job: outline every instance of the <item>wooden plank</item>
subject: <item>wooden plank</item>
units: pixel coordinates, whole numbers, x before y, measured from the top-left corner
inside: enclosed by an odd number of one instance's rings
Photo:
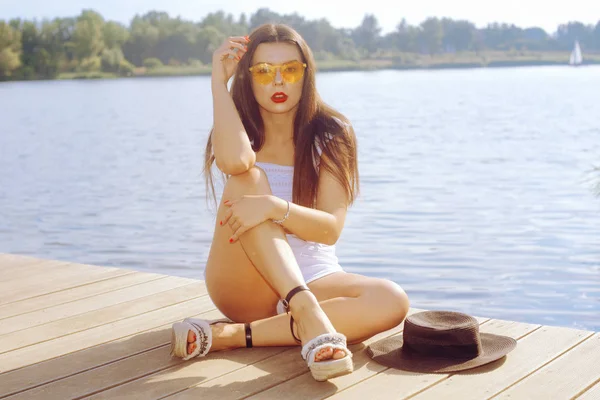
[[[169,397],[169,400],[193,399],[201,397],[203,399],[217,399],[221,400],[246,398],[287,380],[304,374],[307,370],[306,363],[301,359],[299,347],[294,347],[250,365],[231,371],[213,379],[207,379],[184,390]],[[390,332],[397,331],[398,327]],[[356,350],[352,346],[350,350]],[[298,395],[299,399],[304,397]]]
[[[30,268],[34,267],[38,264],[45,262],[52,261],[59,263],[61,263],[64,261],[56,260],[47,260],[29,256],[17,254],[5,253],[0,253],[0,270],[3,274],[6,273],[11,273],[14,271],[26,271]]]
[[[122,319],[118,321],[57,338],[43,343],[39,343],[6,353],[0,354],[0,374],[52,359],[96,346],[128,336],[140,333],[164,323],[188,316],[189,307],[201,309],[207,304],[213,305],[208,295],[204,295],[200,297],[180,301],[174,298],[171,306],[162,306],[163,301],[157,301],[152,297],[147,300],[148,303],[154,303],[157,308],[152,311]]]
[[[53,260],[44,260],[36,259],[36,262],[18,263],[17,265],[5,264],[0,263],[0,270],[2,273],[2,281],[0,281],[0,290],[2,290],[8,286],[8,282],[29,277],[37,276],[50,273],[54,270],[64,269],[73,263]]]
[[[331,398],[346,399],[362,398],[367,395],[369,400],[389,398],[389,394],[393,393],[395,398],[406,398],[448,378],[449,374],[434,374],[418,373],[383,367],[370,359],[369,366],[376,371],[371,377],[353,386],[341,386],[335,382],[337,393]],[[486,323],[480,325],[480,332],[493,333],[518,338],[525,336],[539,327],[538,325],[516,323],[511,321],[490,320]],[[284,390],[301,390],[315,392],[314,385],[308,385],[308,376],[304,381],[290,382],[275,388],[279,394]]]
[[[255,394],[300,375],[307,374],[308,369],[304,360],[299,356],[300,347],[294,347],[275,357],[269,358],[253,365],[250,365],[216,379],[206,381],[172,397],[179,399],[192,398],[201,393],[203,398],[211,399],[236,398]],[[345,377],[356,381],[361,379],[361,374],[370,373],[368,369],[362,368],[368,358],[364,350],[366,345],[381,338],[396,334],[402,330],[403,323],[393,329],[383,332],[360,344],[349,346],[354,355],[355,372]],[[232,391],[229,389],[243,384],[243,390]],[[410,314],[421,311],[414,308],[410,310]]]
[[[107,343],[97,347],[79,352],[44,363],[41,369],[39,364],[13,372],[12,380],[5,381],[0,390],[0,398],[6,394],[14,394],[17,388],[21,390],[34,386],[31,390],[22,391],[9,399],[14,400],[22,399],[26,400],[54,398],[59,399],[83,397],[100,391],[167,368],[182,363],[179,358],[170,358],[171,322],[153,330],[121,339],[116,342]],[[186,316],[197,316],[201,318],[219,318],[223,315],[210,303],[204,303],[204,310],[212,308],[214,310],[198,314],[187,313]],[[50,363],[54,371],[59,370],[59,374],[46,375]],[[51,377],[55,380],[45,385],[40,379],[47,381]],[[17,373],[21,379],[20,386],[16,386],[19,382],[15,380]],[[31,374],[35,372],[41,372],[41,376]],[[77,364],[77,369],[72,368],[73,362]],[[10,388],[3,389],[7,383]],[[4,377],[0,375],[0,383]],[[195,308],[195,312],[202,311]]]
[[[101,281],[63,290],[8,304],[0,305],[0,324],[3,324],[2,319],[8,318],[54,306],[82,299],[128,287],[141,283],[163,278],[167,276],[159,274],[135,272],[135,273],[119,276]]]
[[[516,399],[533,397],[543,399],[555,398],[560,399],[568,399],[577,395],[600,378],[600,333],[596,333],[563,355],[500,394],[495,399]]]
[[[284,351],[287,347],[263,347],[250,349],[240,349],[229,352],[225,355],[221,352],[209,353],[205,358],[188,361],[159,372],[93,395],[88,399],[101,399],[134,398],[141,395],[144,399],[159,398],[176,393],[206,380],[212,379],[235,370],[260,361],[267,358],[276,356]],[[228,388],[232,390],[245,391],[245,383]]]
[[[201,292],[205,287],[203,283],[195,283],[189,284],[190,279],[173,277],[168,277],[148,284],[154,285],[145,297],[93,311],[54,321],[45,324],[0,336],[0,354],[73,333],[116,321],[121,319],[140,314],[186,300]],[[154,287],[156,292],[152,293]]]
[[[115,305],[138,299],[195,282],[191,279],[164,276],[162,279],[156,279],[149,282],[143,282],[136,285],[101,294],[83,299],[45,308],[40,310],[16,316],[1,320],[0,325],[0,341],[5,341],[7,336],[1,336],[14,332],[21,331],[41,325],[53,322],[64,324],[64,319],[104,308],[108,308]],[[35,330],[35,336],[38,337],[40,333]],[[2,350],[2,345],[0,345],[0,353]],[[40,328],[46,330],[46,326]]]
[[[89,271],[110,268],[101,266],[68,262],[70,261],[45,259],[13,254],[0,254],[0,271],[2,271],[2,276],[8,279],[17,279],[25,277],[33,277],[46,272],[53,267],[57,268],[70,265],[73,266],[77,265],[83,267]]]
[[[434,386],[429,388],[413,398],[421,400],[426,399],[454,398],[464,400],[490,398],[540,368],[547,363],[570,349],[590,336],[590,332],[558,327],[544,326],[519,340],[518,345],[509,355],[504,362],[497,362],[482,367],[471,373],[467,372],[452,375],[447,379],[440,382]]]
[[[587,390],[578,397],[577,396],[577,400],[596,400],[600,399],[600,379],[599,379],[596,384]]]
[[[69,268],[63,271],[59,275],[53,276],[51,280],[46,276],[34,276],[21,280],[13,281],[9,288],[6,288],[0,292],[0,305],[14,302],[82,285],[118,276],[134,273],[134,271],[115,268],[107,268],[89,269],[86,265],[73,264],[69,264]]]

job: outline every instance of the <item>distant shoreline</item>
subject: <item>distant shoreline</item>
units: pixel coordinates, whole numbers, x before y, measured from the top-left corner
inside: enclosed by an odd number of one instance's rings
[[[351,60],[339,60],[317,61],[317,68],[319,72],[381,71],[386,70],[434,70],[457,69],[494,68],[525,67],[530,66],[568,66],[569,53],[563,52],[517,52],[513,53],[499,52],[489,52],[479,54],[471,53],[438,55],[434,56],[408,53],[398,54],[392,56],[355,61]],[[145,68],[136,68],[133,74],[126,76],[111,73],[99,72],[75,72],[61,73],[56,80],[96,79],[139,78],[188,76],[210,76],[211,72],[210,64],[199,66],[163,66],[151,69]],[[590,54],[585,57],[582,66],[600,65],[600,54]]]

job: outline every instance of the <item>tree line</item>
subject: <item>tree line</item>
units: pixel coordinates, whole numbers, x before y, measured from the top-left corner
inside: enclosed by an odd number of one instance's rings
[[[164,12],[152,11],[142,15],[135,15],[128,27],[118,22],[105,20],[101,14],[92,10],[83,10],[79,16],[36,21],[18,19],[0,20],[0,80],[53,79],[63,72],[89,72],[100,71],[129,76],[139,67],[151,68],[163,65],[180,66],[200,66],[210,64],[214,50],[228,36],[245,35],[259,25],[269,22],[283,22],[296,29],[307,41],[318,60],[356,60],[381,57],[387,54],[414,53],[434,55],[447,53],[497,51],[570,51],[577,39],[584,52],[600,52],[600,21],[595,25],[587,25],[580,22],[570,22],[560,25],[555,32],[549,33],[538,27],[521,28],[508,23],[493,23],[479,29],[470,21],[445,18],[429,18],[417,25],[410,25],[403,18],[393,32],[383,35],[377,19],[373,14],[367,14],[360,25],[354,28],[334,28],[327,19],[308,20],[296,13],[283,15],[261,8],[251,15],[242,14],[237,18],[222,11],[209,14],[201,21],[197,22],[171,16]]]

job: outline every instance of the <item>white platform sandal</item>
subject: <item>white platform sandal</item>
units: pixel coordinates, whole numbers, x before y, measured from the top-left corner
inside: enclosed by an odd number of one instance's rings
[[[308,342],[302,347],[301,354],[302,358],[306,361],[309,368],[314,379],[318,381],[326,381],[332,378],[348,374],[353,372],[353,355],[347,347],[346,338],[342,333],[329,333],[317,336]],[[346,355],[340,359],[333,359],[322,361],[315,361],[315,355],[324,348],[331,348],[335,354],[335,350],[342,350]],[[281,303],[285,311],[289,313],[289,303],[292,297],[299,292],[305,290],[310,290],[305,286],[298,286],[290,291],[286,297]],[[290,314],[290,327],[292,335],[297,342],[301,343],[300,339],[296,337],[293,328],[293,318]]]
[[[306,360],[309,368],[314,379],[318,381],[325,381],[329,379],[348,374],[353,372],[353,368],[352,353],[346,348],[346,337],[338,332],[333,334],[326,334],[320,335],[310,341],[303,346],[301,353],[302,357]],[[345,356],[340,359],[332,359],[324,361],[315,361],[315,356],[322,348],[332,348],[334,352],[339,349],[345,352]]]
[[[212,345],[212,330],[210,326],[219,323],[234,323],[229,319],[225,318],[213,320],[209,320],[194,318],[186,318],[181,322],[177,322],[172,325],[172,334],[170,355],[187,360],[196,357],[203,357],[208,354]],[[188,331],[194,332],[196,337],[196,348],[192,353],[188,354],[187,349],[188,344],[187,339],[188,335]],[[248,347],[252,347],[250,324],[246,324],[246,343]]]

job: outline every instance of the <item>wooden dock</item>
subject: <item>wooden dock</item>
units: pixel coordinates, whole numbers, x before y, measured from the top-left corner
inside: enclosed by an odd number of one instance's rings
[[[212,318],[221,316],[207,295],[202,281],[122,269],[85,265],[0,253],[0,399],[79,399],[83,398],[130,399],[232,399],[253,397],[259,399],[319,399],[329,397],[336,399],[499,399],[600,399],[600,333],[479,317],[481,331],[510,336],[518,340],[518,347],[503,359],[479,368],[455,374],[420,374],[385,368],[368,358],[364,350],[368,343],[386,336],[401,334],[402,325],[350,348],[354,352],[355,372],[323,383],[314,382],[300,356],[298,347],[256,348],[214,353],[205,358],[185,362],[169,357],[170,327],[173,322],[192,316]]]

